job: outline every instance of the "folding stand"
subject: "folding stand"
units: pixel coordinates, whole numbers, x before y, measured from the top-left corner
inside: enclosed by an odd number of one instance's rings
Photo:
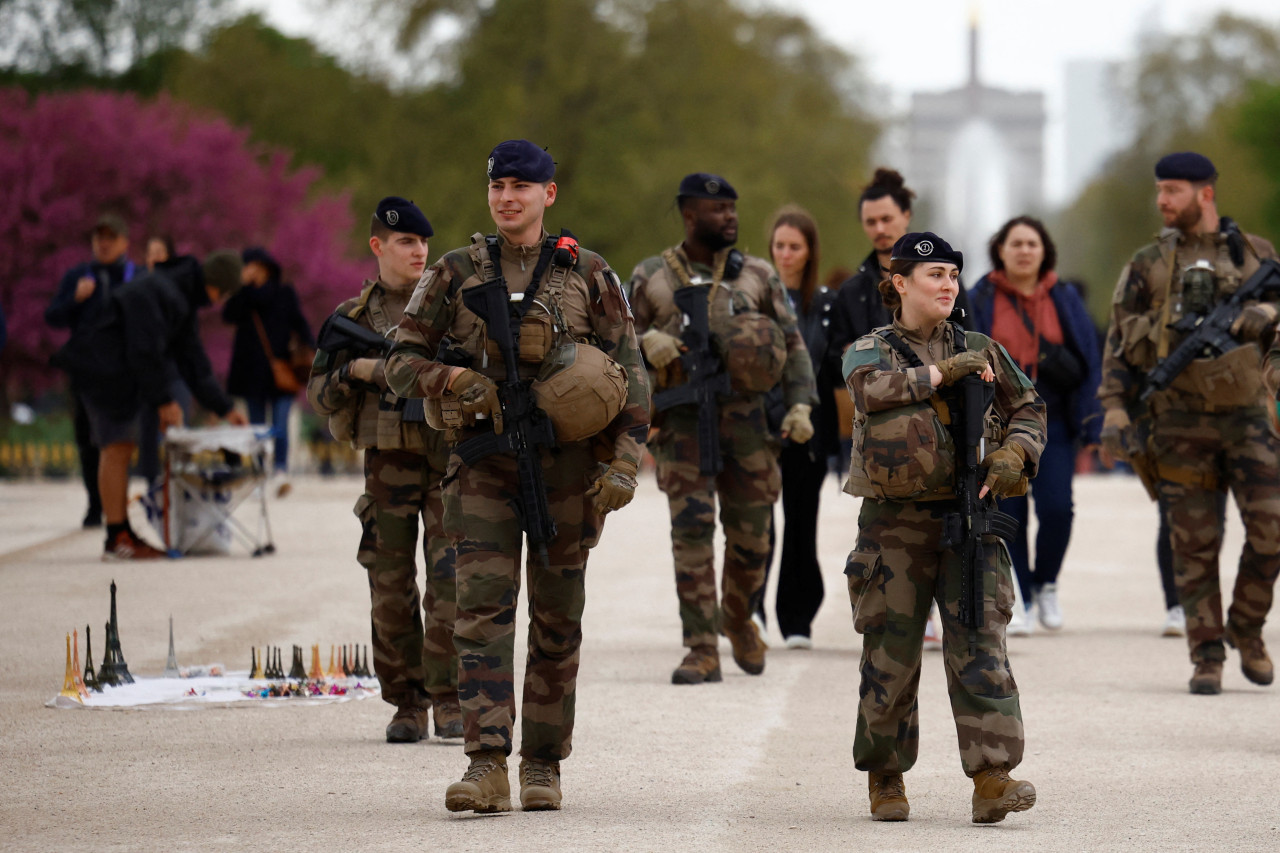
[[[265,484],[270,467],[270,431],[254,427],[218,426],[206,428],[171,428],[164,434],[165,454],[164,477],[158,528],[171,554],[184,555],[200,551],[227,552],[232,536],[245,545],[254,557],[274,552],[265,494]],[[241,504],[258,507],[256,517],[246,522],[235,515]],[[227,542],[221,549],[215,546],[219,535]]]

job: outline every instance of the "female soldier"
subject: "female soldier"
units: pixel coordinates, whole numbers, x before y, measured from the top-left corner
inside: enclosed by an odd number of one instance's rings
[[[869,772],[870,805],[874,820],[905,820],[909,813],[902,774],[913,766],[918,752],[918,689],[924,624],[935,598],[942,614],[946,672],[964,772],[974,780],[973,822],[995,822],[1035,804],[1034,786],[1008,777],[1023,754],[1023,732],[1017,690],[1007,659],[1004,636],[1014,598],[1007,546],[994,536],[984,536],[979,550],[984,562],[982,624],[974,631],[960,625],[959,605],[962,575],[957,541],[950,541],[945,529],[957,520],[954,481],[957,448],[946,424],[958,419],[959,404],[949,386],[972,372],[992,384],[993,400],[986,413],[985,483],[977,495],[994,511],[993,497],[1024,493],[1028,477],[1034,475],[1045,436],[1045,410],[1032,385],[997,342],[947,322],[957,296],[963,256],[935,234],[907,233],[893,246],[889,278],[879,288],[895,319],[857,340],[845,353],[843,370],[856,407],[848,493],[863,497],[858,542],[846,566],[855,630],[863,634],[859,712],[853,751],[857,768]]]

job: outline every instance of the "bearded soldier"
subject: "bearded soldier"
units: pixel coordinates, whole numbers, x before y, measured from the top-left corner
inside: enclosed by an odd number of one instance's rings
[[[488,204],[498,234],[473,236],[471,245],[448,253],[426,271],[409,302],[386,370],[390,386],[404,397],[425,397],[425,413],[455,438],[446,473],[445,524],[456,546],[457,610],[454,639],[461,665],[459,685],[469,770],[445,792],[450,811],[496,812],[511,809],[506,761],[514,746],[514,639],[522,538],[528,533],[528,655],[521,714],[520,802],[525,811],[561,808],[560,763],[571,751],[587,553],[599,539],[605,514],[626,505],[633,497],[641,451],[648,429],[648,390],[629,311],[618,278],[601,256],[580,247],[569,232],[549,236],[543,225],[545,210],[556,201],[555,164],[546,151],[523,139],[497,145],[488,163]]]
[[[638,264],[631,279],[632,301],[644,356],[654,371],[657,436],[653,442],[659,488],[669,497],[676,583],[686,656],[671,676],[675,685],[721,681],[717,640],[721,628],[731,641],[735,663],[752,676],[764,670],[766,645],[751,617],[751,600],[763,584],[770,547],[771,511],[782,485],[776,447],[766,421],[764,394],[781,380],[786,413],[781,422],[781,436],[803,444],[814,435],[809,413],[817,397],[812,367],[784,286],[768,262],[733,249],[737,239],[736,190],[718,174],[694,173],[682,179],[676,196],[685,229],[684,242]],[[713,546],[717,499],[726,542],[721,594],[717,602]],[[707,329],[698,329],[689,311],[705,318]],[[695,302],[680,303],[696,292]],[[691,382],[700,386],[684,394]]]
[[[1163,389],[1148,389],[1145,377],[1181,343],[1197,322],[1227,300],[1275,251],[1269,242],[1241,232],[1230,219],[1220,217],[1216,205],[1216,169],[1209,159],[1192,151],[1166,155],[1155,166],[1157,205],[1165,226],[1157,241],[1137,251],[1116,285],[1098,395],[1105,411],[1101,437],[1108,454],[1129,460],[1151,488],[1170,531],[1175,582],[1185,615],[1193,674],[1188,687],[1193,694],[1220,694],[1226,643],[1240,650],[1243,674],[1256,684],[1271,684],[1275,673],[1261,636],[1280,566],[1280,443],[1268,425],[1267,407],[1275,404],[1263,391],[1259,338],[1275,326],[1277,311],[1274,293],[1266,301],[1250,300],[1230,329],[1241,345],[1217,358],[1196,358]],[[1247,534],[1225,626],[1217,563],[1223,535],[1219,506],[1228,488],[1236,499]]]

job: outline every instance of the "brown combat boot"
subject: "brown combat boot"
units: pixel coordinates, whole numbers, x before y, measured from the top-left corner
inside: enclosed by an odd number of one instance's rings
[[[429,712],[430,700],[412,693],[398,699],[397,704],[398,709],[386,729],[386,740],[390,743],[415,743],[429,736]]]
[[[1225,639],[1228,645],[1238,650],[1241,656],[1241,669],[1246,678],[1258,685],[1270,685],[1274,679],[1274,667],[1260,635],[1255,636],[1245,635],[1238,630],[1229,622],[1225,629]]]
[[[447,694],[443,694],[433,699],[433,712],[435,731],[436,736],[445,739],[453,739],[462,738],[464,734],[463,722],[457,692]]]
[[[1195,669],[1189,683],[1189,690],[1191,694],[1206,695],[1216,695],[1221,693],[1223,662],[1216,660],[1202,660],[1195,663]]]
[[[757,625],[749,620],[740,627],[725,630],[731,644],[735,663],[745,672],[751,675],[760,675],[765,667],[765,655],[767,647],[760,635]]]
[[[520,789],[520,799],[523,811],[557,810],[561,808],[562,796],[560,785],[560,771],[558,762],[547,762],[534,759],[522,759],[519,770]]]
[[[461,781],[449,785],[446,791],[446,808],[451,812],[471,811],[482,813],[506,812],[511,810],[510,794],[506,757],[501,750],[483,750],[472,755],[470,764]]]
[[[871,771],[868,775],[869,787],[870,809],[873,819],[877,821],[907,821],[910,809],[905,792],[905,784],[902,774],[879,774]]]
[[[1001,766],[980,771],[973,778],[975,789],[972,797],[973,823],[993,823],[1001,821],[1008,813],[1029,810],[1036,803],[1036,790],[1030,782],[1010,779],[1007,766]]]
[[[720,682],[722,678],[718,649],[713,645],[702,645],[691,648],[678,668],[672,672],[672,684],[697,684],[707,682]]]

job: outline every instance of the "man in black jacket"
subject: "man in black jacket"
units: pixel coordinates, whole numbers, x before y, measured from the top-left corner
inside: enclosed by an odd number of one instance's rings
[[[181,378],[201,405],[235,425],[247,423],[219,386],[197,332],[197,309],[219,301],[239,284],[240,260],[236,252],[212,252],[203,267],[189,255],[169,261],[113,290],[88,329],[84,327],[60,353],[60,361],[81,389],[94,443],[100,450],[98,481],[107,528],[104,560],[157,558],[166,555],[139,538],[129,525],[127,514],[128,465],[138,439],[139,417],[145,408],[155,408],[161,429],[182,424],[182,408],[173,398],[172,385]]]
[[[112,290],[133,278],[138,269],[127,257],[129,241],[127,224],[118,215],[107,213],[98,218],[90,234],[92,261],[74,266],[65,273],[45,312],[45,320],[50,327],[70,329],[72,339],[84,328],[88,328],[101,310]],[[97,478],[99,454],[91,439],[88,419],[82,400],[82,389],[77,388],[73,378],[71,386],[74,433],[89,505],[82,525],[87,528],[100,526],[102,522],[102,507],[98,491]]]

